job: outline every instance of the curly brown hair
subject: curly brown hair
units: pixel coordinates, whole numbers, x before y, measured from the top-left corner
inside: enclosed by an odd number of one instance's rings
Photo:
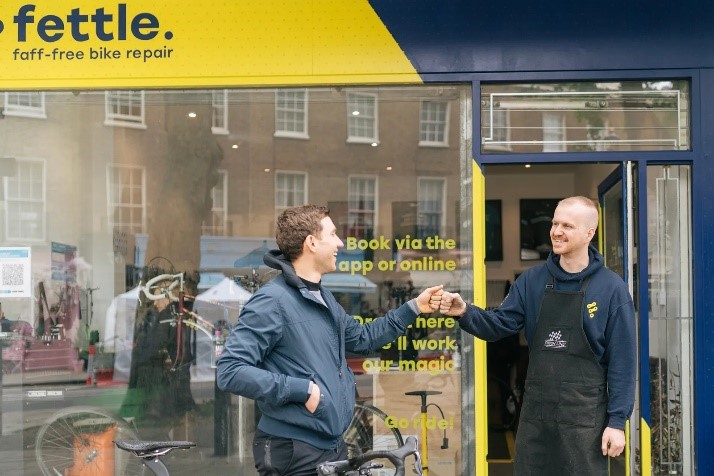
[[[277,219],[276,235],[276,239],[278,247],[288,260],[292,262],[300,256],[303,250],[303,245],[308,235],[318,236],[322,230],[321,220],[325,217],[329,215],[329,210],[326,206],[310,205],[305,205],[297,207],[290,208],[282,212]]]

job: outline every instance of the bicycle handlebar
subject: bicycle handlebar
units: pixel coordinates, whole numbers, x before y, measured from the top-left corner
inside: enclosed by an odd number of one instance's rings
[[[404,462],[409,455],[415,455],[415,471],[417,475],[422,475],[421,457],[418,451],[418,446],[417,439],[413,436],[408,436],[404,445],[394,450],[388,451],[370,451],[358,456],[345,460],[321,463],[317,467],[317,474],[323,476],[331,476],[340,474],[344,474],[348,471],[358,471],[362,466],[370,461],[377,459],[387,459],[395,465],[396,472],[394,476],[405,476]]]
[[[155,301],[167,297],[170,301],[175,302],[179,301],[179,296],[173,293],[173,292],[178,285],[180,293],[183,291],[183,273],[179,273],[177,274],[160,274],[149,280],[147,282],[144,286],[140,286],[140,289],[144,294],[148,300]],[[168,281],[172,281],[169,285],[164,288],[161,293],[155,294],[152,291],[156,284],[162,281]]]

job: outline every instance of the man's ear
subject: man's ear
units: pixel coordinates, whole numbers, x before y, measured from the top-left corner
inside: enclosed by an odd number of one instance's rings
[[[588,241],[592,241],[593,237],[594,239],[596,229],[594,228],[589,228],[587,233],[588,239]]]
[[[314,251],[316,248],[315,237],[312,235],[308,235],[305,239],[303,246],[303,251]]]

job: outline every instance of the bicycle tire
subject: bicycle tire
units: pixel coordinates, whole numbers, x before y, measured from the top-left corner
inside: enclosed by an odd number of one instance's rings
[[[113,474],[119,476],[141,476],[147,473],[141,460],[115,447],[113,440],[120,439],[138,439],[136,432],[130,427],[126,421],[100,408],[77,406],[60,410],[47,419],[38,432],[35,442],[35,454],[37,463],[44,476],[99,474]]]
[[[388,415],[374,405],[356,402],[352,419],[343,436],[348,452],[348,457],[359,456],[369,451],[380,450],[395,450],[404,444],[403,438],[398,428],[390,426],[387,421]],[[392,475],[396,472],[390,461],[385,461],[380,474]]]

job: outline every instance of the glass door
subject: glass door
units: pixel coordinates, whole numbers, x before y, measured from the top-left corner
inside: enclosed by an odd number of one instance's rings
[[[641,354],[648,357],[648,384],[649,394],[648,419],[651,436],[651,461],[646,465],[643,457],[642,475],[696,475],[695,466],[693,387],[694,375],[693,334],[692,248],[691,165],[649,165],[646,171],[646,198],[647,220],[647,294],[648,302],[647,323],[648,341]]]
[[[601,221],[598,243],[605,260],[605,265],[623,278],[627,284],[635,303],[636,317],[639,321],[639,308],[636,296],[637,285],[636,258],[635,248],[636,240],[637,207],[634,206],[636,196],[635,177],[636,163],[624,162],[598,186],[598,196],[601,209]],[[610,475],[625,475],[634,474],[635,460],[632,456],[639,446],[639,439],[637,425],[633,425],[640,405],[640,392],[637,392],[633,416],[627,426],[626,433],[628,444],[622,455],[617,458],[610,458]],[[642,386],[638,379],[638,387]]]
[[[695,462],[693,399],[693,331],[691,183],[691,167],[687,165],[649,165],[643,170],[634,163],[625,162],[599,185],[598,192],[602,213],[599,242],[607,266],[622,276],[628,284],[633,297],[638,321],[639,369],[635,407],[627,432],[628,446],[624,456],[611,460],[611,475],[695,475]]]

